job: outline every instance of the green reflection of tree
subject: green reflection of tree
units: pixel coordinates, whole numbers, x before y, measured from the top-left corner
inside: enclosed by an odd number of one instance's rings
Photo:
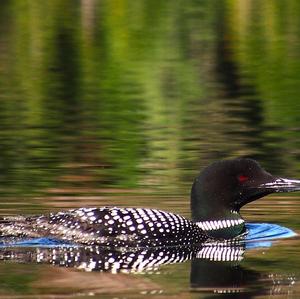
[[[14,264],[7,264],[9,265],[2,264],[0,267],[0,289],[1,295],[7,296],[32,294],[32,288],[31,284],[39,277],[34,265],[21,266],[19,264],[17,268]]]
[[[126,186],[136,186],[145,167],[149,177],[139,182],[150,181],[161,174],[160,169],[174,180],[178,175],[170,169],[175,168],[179,158],[179,140],[177,136],[181,129],[182,108],[186,105],[188,97],[196,94],[195,84],[196,80],[192,59],[186,60],[188,53],[184,38],[186,33],[182,33],[176,22],[184,22],[184,18],[181,14],[182,4],[161,3],[153,4],[143,0],[140,4],[125,1],[94,3],[94,7],[88,6],[87,2],[82,1],[81,7],[67,1],[51,1],[43,5],[38,1],[23,3],[16,1],[9,1],[9,10],[14,13],[3,18],[12,30],[10,43],[6,43],[9,49],[3,49],[3,61],[11,60],[10,74],[2,73],[7,89],[8,101],[1,101],[9,107],[3,107],[2,112],[8,115],[7,125],[16,124],[10,118],[15,117],[18,121],[7,140],[9,147],[3,142],[3,184],[16,186],[16,181],[20,182],[18,189],[22,192],[29,192],[37,188],[49,187],[53,184],[59,168],[59,175],[73,172],[65,169],[64,165],[89,162],[109,166],[109,171],[95,168],[91,175],[106,175],[105,181]],[[2,133],[8,135],[10,131],[5,125],[3,116]],[[156,160],[160,160],[156,171],[154,166]],[[191,28],[183,28],[188,33]],[[9,153],[4,160],[5,152]],[[5,175],[6,170],[11,176]]]
[[[299,158],[299,111],[300,107],[299,96],[300,71],[299,56],[299,40],[300,36],[299,21],[300,6],[298,1],[278,2],[267,1],[263,2],[254,0],[248,1],[243,5],[237,1],[227,2],[231,12],[232,17],[229,22],[233,33],[233,48],[235,48],[236,58],[244,74],[251,77],[258,93],[263,100],[264,110],[265,125],[271,127],[265,134],[265,138],[273,138],[274,142],[270,142],[270,153],[275,150],[281,147],[282,151],[282,155],[281,159],[285,160],[284,165],[290,175],[295,173],[300,168],[296,166],[295,159]],[[282,140],[279,142],[275,142],[278,137]]]
[[[189,185],[198,168],[217,158],[251,155],[258,157],[272,165],[268,158],[268,152],[275,149],[278,157],[288,145],[294,151],[280,160],[280,168],[298,157],[298,142],[291,140],[299,135],[289,128],[297,129],[298,123],[297,102],[298,69],[297,54],[299,33],[297,0],[283,7],[276,2],[236,1],[100,1],[36,1],[23,2],[11,0],[1,4],[0,21],[0,87],[2,91],[0,105],[1,140],[0,144],[1,166],[1,182],[7,193],[29,194],[52,187],[81,186],[92,188],[96,186],[113,186],[131,188],[145,187],[178,192]]]

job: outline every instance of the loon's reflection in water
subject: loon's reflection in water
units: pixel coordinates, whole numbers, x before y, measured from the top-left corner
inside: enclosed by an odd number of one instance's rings
[[[54,247],[50,248],[44,247],[13,247],[2,248],[0,252],[0,260],[11,260],[28,263],[28,262],[52,264],[53,265],[78,268],[87,271],[98,271],[116,273],[147,273],[158,270],[160,266],[168,264],[180,263],[188,260],[203,259],[214,261],[241,261],[244,250],[244,246],[228,246],[224,244],[210,246],[176,247],[142,248],[134,248],[130,249],[126,248],[109,249],[96,246],[91,246],[87,247],[79,246]]]
[[[245,299],[263,295],[284,295],[291,294],[297,278],[293,275],[288,275],[269,273],[262,273],[242,266],[241,264],[232,262],[219,262],[202,260],[197,259],[192,262],[190,280],[191,287],[194,292],[201,292],[205,291],[221,294],[226,298],[226,294],[231,298],[241,298]]]
[[[271,239],[288,238],[295,236],[294,232],[287,228],[278,225],[265,223],[252,223],[247,225],[247,233],[239,238],[221,242],[206,243],[195,246],[182,246],[147,248],[106,248],[98,246],[84,246],[72,244],[65,241],[46,238],[25,239],[13,237],[0,238],[0,260],[22,263],[48,264],[61,267],[78,269],[85,271],[116,273],[162,273],[164,265],[191,261],[190,285],[193,292],[204,292],[234,294],[235,298],[246,298],[265,293],[270,294],[286,294],[291,293],[295,286],[296,278],[292,275],[286,275],[271,273],[263,273],[249,269],[240,262],[244,259],[244,252],[252,249],[272,246]]]
[[[269,273],[261,273],[242,267],[239,262],[243,260],[243,255],[245,251],[245,243],[240,242],[235,244],[224,244],[218,243],[205,246],[157,248],[115,249],[110,249],[92,246],[88,247],[78,246],[33,247],[4,247],[0,249],[0,260],[7,261],[12,261],[20,263],[30,263],[49,264],[61,267],[71,268],[75,268],[87,271],[97,271],[115,273],[145,273],[149,274],[154,273],[164,265],[168,264],[179,263],[191,260],[191,269],[190,282],[192,290],[196,292],[229,293],[235,293],[235,297],[241,294],[242,298],[247,298],[247,294],[252,295],[257,292],[262,295],[262,291],[268,293],[289,293],[295,282],[295,277],[289,276],[286,277]],[[261,280],[264,285],[258,289],[256,283]]]

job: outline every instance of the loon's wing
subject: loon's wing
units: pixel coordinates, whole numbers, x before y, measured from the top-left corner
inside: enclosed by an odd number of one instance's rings
[[[28,237],[32,238],[39,237],[39,233],[35,230],[35,224],[34,217],[17,216],[15,217],[4,217],[0,218],[0,237],[3,238],[17,238]]]
[[[197,225],[186,219],[178,215],[158,210],[135,208],[127,208],[106,207],[102,208],[82,208],[46,215],[24,218],[17,221],[4,224],[0,228],[2,235],[16,231],[16,234],[21,234],[31,237],[50,237],[78,243],[90,245],[115,246],[119,247],[168,246],[182,245],[200,243],[206,240],[207,236]]]

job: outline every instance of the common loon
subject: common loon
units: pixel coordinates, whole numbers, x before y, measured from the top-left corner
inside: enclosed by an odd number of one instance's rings
[[[186,219],[182,216],[156,209],[107,207],[95,208],[81,208],[45,215],[33,216],[3,217],[0,221],[0,237],[31,238],[46,237],[84,245],[96,245],[108,247],[147,247],[193,245],[215,240],[234,239],[246,232],[244,221],[239,212],[243,205],[274,192],[288,192],[300,190],[300,180],[294,180],[276,177],[262,169],[258,163],[252,159],[240,158],[237,159],[218,161],[205,168],[195,179],[191,191],[191,202],[192,220]]]

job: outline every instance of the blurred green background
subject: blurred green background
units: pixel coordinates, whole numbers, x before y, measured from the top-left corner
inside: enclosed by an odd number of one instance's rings
[[[0,4],[0,191],[4,203],[21,197],[31,203],[43,203],[33,197],[51,194],[98,194],[100,189],[112,193],[114,189],[163,194],[188,194],[192,180],[200,168],[217,159],[240,156],[248,156],[258,159],[269,171],[291,176],[300,175],[300,137],[299,97],[300,91],[300,1],[230,1],[187,1],[100,1],[92,0],[70,1],[61,0],[43,1],[3,0]]]

